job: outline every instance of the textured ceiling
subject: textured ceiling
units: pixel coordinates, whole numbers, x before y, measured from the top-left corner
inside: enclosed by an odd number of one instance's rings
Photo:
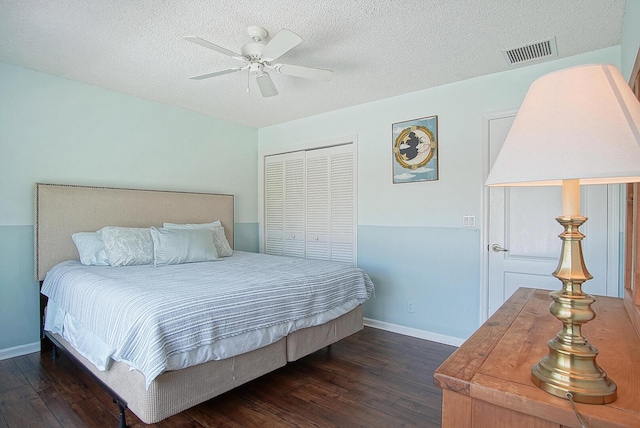
[[[320,113],[509,69],[501,51],[556,36],[559,58],[620,44],[625,0],[459,0],[270,0],[173,0],[0,0],[0,62],[10,63],[77,81],[200,112],[218,118],[256,127],[262,127]],[[247,93],[247,73],[235,73],[199,81],[188,77],[242,64],[231,58],[184,40],[182,36],[195,35],[235,52],[250,40],[245,28],[252,25],[263,26],[274,36],[283,27],[302,36],[303,42],[281,57],[278,62],[333,70],[335,74],[330,82],[316,82],[270,72],[279,93],[277,97],[263,98],[254,80],[249,83],[251,91]]]

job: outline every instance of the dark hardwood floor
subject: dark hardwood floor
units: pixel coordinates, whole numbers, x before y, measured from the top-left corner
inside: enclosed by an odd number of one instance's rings
[[[454,347],[371,328],[365,329],[341,341],[238,388],[151,426],[166,427],[261,427],[288,426],[311,427],[399,427],[404,426],[439,427],[441,419],[441,390],[434,385],[432,376],[436,368],[454,351]],[[58,360],[52,361],[50,353],[36,353],[0,361],[0,427],[117,427],[118,408],[98,385],[61,352]],[[127,421],[129,427],[147,426],[128,410]]]

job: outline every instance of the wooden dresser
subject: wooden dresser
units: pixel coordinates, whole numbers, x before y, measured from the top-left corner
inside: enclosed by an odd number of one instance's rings
[[[449,358],[439,367],[434,376],[434,383],[443,389],[442,426],[446,428],[481,427],[577,427],[581,426],[568,400],[553,396],[536,387],[530,380],[530,368],[547,354],[546,342],[561,330],[562,324],[548,312],[550,301],[549,291],[521,288]],[[596,361],[618,385],[618,400],[608,405],[591,405],[576,403],[576,407],[587,427],[640,427],[640,341],[628,316],[622,298],[598,297],[594,307],[597,317],[582,328],[585,338],[600,351]]]

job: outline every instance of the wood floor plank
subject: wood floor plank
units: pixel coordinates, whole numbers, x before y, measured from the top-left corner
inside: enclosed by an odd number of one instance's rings
[[[307,382],[297,382],[305,378],[296,377],[288,368],[285,370],[281,369],[255,381],[250,384],[247,392],[257,399],[261,401],[262,408],[275,414],[280,418],[283,426],[326,427],[326,419],[316,411],[316,404],[306,401],[295,395],[294,392],[306,386]],[[283,390],[282,385],[287,385],[287,389]],[[292,413],[291,409],[297,409]]]
[[[274,421],[273,425],[278,426],[296,426],[313,428],[314,427],[320,428],[326,425],[326,420],[320,415],[315,412],[315,406],[311,403],[306,402],[296,397],[292,396],[290,392],[284,392],[280,391],[281,394],[287,397],[287,399],[276,403],[268,398],[263,391],[252,391],[255,397],[260,397],[261,401],[260,408],[264,411],[274,415]],[[284,402],[293,404],[293,407],[288,407],[282,404],[286,403]],[[296,408],[297,412],[291,412],[290,408]]]
[[[13,358],[12,360],[16,365],[31,387],[37,392],[41,391],[43,387],[50,383],[50,379],[47,375],[45,371],[41,369],[39,365],[34,364],[34,363],[30,356],[41,355],[38,353]]]
[[[154,427],[171,428],[260,427],[377,427],[416,426],[429,428],[440,426],[442,391],[433,385],[433,372],[454,351],[454,347],[367,327],[361,331],[327,348],[321,350],[215,398],[155,424],[145,425],[132,412],[126,411],[129,428]],[[0,362],[0,390],[9,389],[10,397],[6,404],[0,393],[0,428],[10,428],[26,426],[103,427],[117,427],[118,410],[108,395],[96,382],[64,354],[53,362],[48,353],[36,353]],[[41,410],[46,419],[35,416],[33,421],[15,420],[16,406],[30,408],[29,413],[35,415],[35,409]]]
[[[79,428],[87,426],[77,415],[69,404],[60,394],[55,384],[45,370],[41,367],[40,362],[43,355],[39,353],[36,353],[16,358],[15,362],[26,378],[31,386],[38,394],[42,400],[62,426],[72,428],[78,427]]]
[[[27,426],[35,428],[40,427],[63,427],[60,423],[50,411],[34,390],[29,386],[26,385],[0,394],[0,412],[10,427],[23,427]]]
[[[358,382],[362,383],[371,388],[378,388],[390,393],[394,393],[404,397],[409,398],[426,390],[430,390],[437,393],[440,391],[437,387],[433,385],[431,375],[417,372],[404,371],[395,366],[392,361],[389,361],[384,369],[380,369],[375,367],[371,368],[364,363],[361,367],[353,365],[340,364],[333,359],[324,363],[325,369],[333,371],[343,376],[349,376],[349,373],[358,372]]]
[[[53,385],[49,385],[41,389],[38,394],[47,407],[55,416],[62,426],[66,428],[82,428],[88,425],[78,416],[74,410],[64,399]]]
[[[27,383],[26,379],[15,362],[15,359],[0,360],[0,393],[6,392],[26,385]]]
[[[304,414],[313,414],[321,416],[323,422],[328,426],[373,426],[361,417],[361,408],[346,409],[341,403],[337,402],[338,396],[334,394],[328,394],[313,385],[310,385],[306,388],[301,388],[295,391],[291,394],[307,404],[308,411]]]
[[[422,425],[439,427],[441,423],[441,406],[437,409],[425,404],[411,400],[401,398],[393,405],[393,409],[398,411],[398,413],[406,416],[411,415],[416,419],[413,419],[416,423]]]

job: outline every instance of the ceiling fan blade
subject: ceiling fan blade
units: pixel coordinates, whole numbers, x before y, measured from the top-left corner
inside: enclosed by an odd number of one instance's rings
[[[270,76],[266,72],[261,74],[257,74],[256,81],[264,98],[274,96],[278,94],[278,92]]]
[[[226,69],[214,72],[198,75],[190,77],[190,79],[196,80],[200,80],[218,76],[232,73],[240,71],[244,68],[242,67],[234,67],[232,68]]]
[[[185,36],[184,39],[202,46],[216,51],[223,54],[240,60],[244,59],[241,55],[221,47],[216,45],[201,38],[193,36]]]
[[[269,60],[274,60],[290,50],[302,42],[302,38],[288,29],[282,29],[267,43],[262,52],[263,57]]]
[[[299,66],[294,65],[280,64],[273,66],[277,72],[287,75],[308,79],[320,81],[330,81],[334,73],[330,70],[322,69]]]

